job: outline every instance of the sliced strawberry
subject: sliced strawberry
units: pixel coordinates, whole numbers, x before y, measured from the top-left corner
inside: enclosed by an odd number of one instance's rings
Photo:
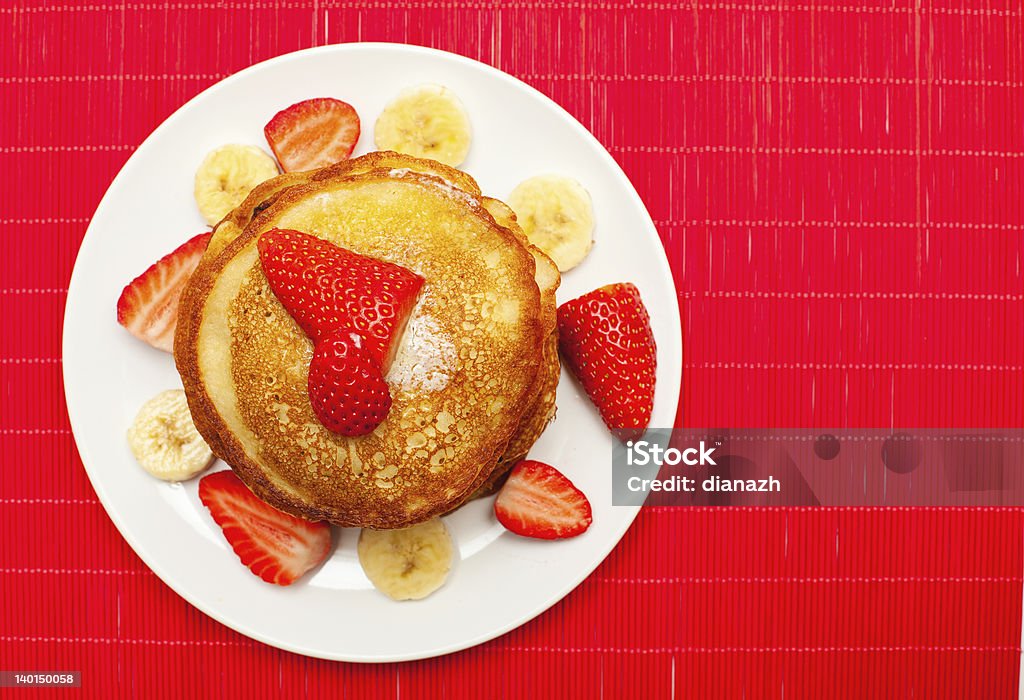
[[[260,500],[230,469],[204,476],[199,482],[199,497],[210,512],[241,561],[263,580],[279,585],[289,585],[324,560],[330,550],[331,536],[329,525],[321,522],[313,523],[280,511]]]
[[[363,337],[363,348],[383,372],[387,371],[397,345],[394,341],[402,332],[424,280],[405,268],[348,251],[320,238],[292,230],[273,229],[260,236],[258,247],[263,269],[272,290],[290,314],[315,343],[331,332],[345,330]]]
[[[635,286],[625,283],[605,286],[562,305],[557,312],[560,349],[570,369],[598,409],[605,424],[622,440],[636,439],[646,430],[652,414],[655,384],[656,348],[648,313]]]
[[[514,467],[495,501],[495,515],[504,527],[519,535],[544,539],[553,539],[573,537],[587,530],[592,522],[592,511],[588,499],[570,480],[552,466],[534,460],[523,460]]]
[[[360,135],[360,120],[354,108],[345,102],[331,98],[314,98],[297,103],[277,113],[265,127],[264,131],[267,141],[285,172],[310,170],[326,166],[349,158]]]
[[[386,418],[392,403],[388,386],[375,362],[361,346],[362,338],[343,329],[325,337],[316,345],[309,369],[308,388],[311,405],[320,422],[331,431],[351,437],[369,434]]]
[[[172,351],[180,296],[189,278],[196,268],[211,238],[212,233],[204,233],[194,237],[152,265],[124,288],[117,303],[117,321],[134,335],[154,347],[168,352]]]

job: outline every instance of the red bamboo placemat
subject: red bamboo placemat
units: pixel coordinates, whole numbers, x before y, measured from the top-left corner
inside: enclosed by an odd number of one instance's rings
[[[550,95],[591,129],[629,174],[656,220],[676,276],[684,333],[684,386],[680,420],[691,425],[861,427],[1014,427],[1024,425],[1024,125],[1024,19],[1017,3],[909,2],[818,4],[508,1],[352,2],[333,0],[57,3],[17,0],[0,8],[3,203],[0,207],[1,412],[0,670],[82,670],[86,696],[197,697],[212,695],[440,697],[1017,697],[1021,642],[1022,510],[654,509],[645,511],[614,553],[579,589],[538,619],[491,643],[441,659],[383,666],[360,666],[307,659],[248,640],[194,610],[145,568],[113,528],[89,485],[70,434],[62,398],[60,329],[70,270],[87,223],[105,188],[132,151],[163,118],[209,84],[258,60],[312,45],[361,40],[408,42],[455,51],[505,69]]]

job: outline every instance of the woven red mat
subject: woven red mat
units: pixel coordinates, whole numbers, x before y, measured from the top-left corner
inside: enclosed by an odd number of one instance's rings
[[[1024,425],[1024,22],[1019,4],[947,2],[764,6],[743,3],[340,1],[58,3],[20,0],[0,6],[0,159],[4,196],[0,212],[0,374],[0,533],[0,670],[81,670],[88,697],[314,696],[435,697],[733,697],[1006,698],[1018,696],[1023,561],[1022,510],[646,510],[612,555],[580,588],[534,622],[481,647],[431,661],[364,667],[307,659],[248,640],[194,610],[152,575],[125,544],[98,503],[76,453],[62,401],[60,331],[69,273],[90,216],[113,176],[145,136],[177,107],[211,83],[256,61],[315,44],[368,40],[424,44],[475,57],[520,77],[561,103],[597,135],[629,174],[658,224],[677,280],[685,346],[681,420],[690,425],[849,427],[1012,427]]]

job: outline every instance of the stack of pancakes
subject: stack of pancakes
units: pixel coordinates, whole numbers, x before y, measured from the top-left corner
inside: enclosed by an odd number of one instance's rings
[[[473,177],[442,164],[389,152],[378,152],[315,171],[283,174],[261,185],[216,227],[212,241],[181,299],[174,352],[195,424],[217,456],[229,464],[258,496],[276,507],[308,519],[370,528],[401,528],[453,510],[474,495],[493,490],[515,462],[523,458],[554,415],[558,368],[555,292],[561,280],[555,264],[527,241],[508,205],[482,195]],[[318,423],[308,400],[307,378],[313,345],[269,289],[255,245],[259,235],[276,227],[313,234],[354,252],[401,265],[426,279],[386,378],[394,401],[388,417],[373,433],[353,439],[337,435]]]

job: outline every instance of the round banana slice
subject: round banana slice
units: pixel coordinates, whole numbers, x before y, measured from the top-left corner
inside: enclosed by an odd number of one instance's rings
[[[463,163],[467,156],[472,138],[472,131],[468,116],[460,100],[447,88],[434,84],[425,84],[405,89],[387,105],[375,124],[375,143],[379,150],[391,150],[417,157],[431,159],[456,167]]]
[[[206,469],[213,460],[213,454],[194,426],[184,391],[180,390],[168,390],[157,395],[142,406],[127,434],[129,445],[139,464],[154,477],[169,481],[179,481],[189,479]]]
[[[453,545],[446,527],[439,517],[407,528],[395,530],[362,530],[357,546],[358,556],[365,573],[376,588],[394,600],[416,600],[424,598],[439,588],[446,580],[453,558]]]
[[[241,203],[254,187],[279,174],[277,164],[271,156],[255,146],[230,144],[211,151],[205,158],[195,174],[194,194],[200,213],[211,226],[216,224]]]
[[[593,244],[594,215],[590,195],[579,183],[570,178],[557,175],[542,175],[527,179],[518,185],[509,196],[508,203],[516,213],[517,220],[531,243],[547,255],[557,266],[560,272],[565,272],[577,266],[588,254]]]

